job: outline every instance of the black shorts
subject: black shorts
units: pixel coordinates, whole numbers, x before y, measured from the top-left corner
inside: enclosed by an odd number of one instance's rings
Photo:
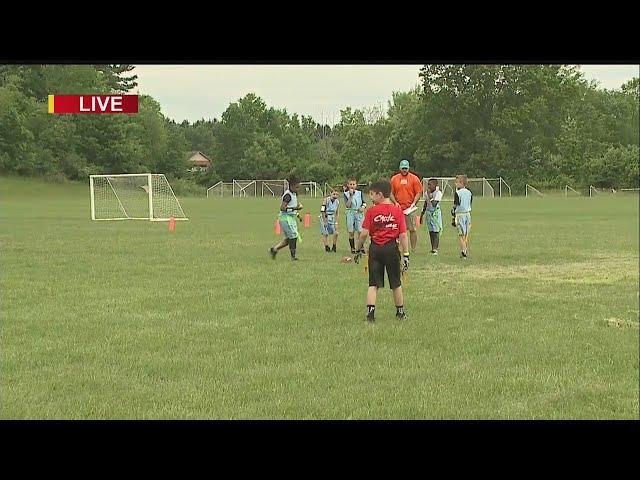
[[[390,288],[395,289],[401,286],[401,265],[400,252],[396,241],[391,241],[384,245],[378,245],[372,242],[369,251],[368,259],[369,281],[369,286],[384,287],[384,275],[386,270],[389,281]]]

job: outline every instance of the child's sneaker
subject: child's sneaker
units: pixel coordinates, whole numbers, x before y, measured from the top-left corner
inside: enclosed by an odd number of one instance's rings
[[[467,258],[467,254],[465,252],[461,252],[460,257],[461,258],[466,260]]]
[[[336,246],[336,245],[333,245],[331,251],[335,253],[336,251],[337,253]]]
[[[405,312],[401,312],[403,313],[396,313],[396,318],[399,320],[407,320],[408,317],[407,316]]]
[[[432,250],[431,253],[433,256],[437,256],[438,255],[438,251],[436,250]]]
[[[331,251],[329,246],[327,244],[325,247],[325,252],[329,253]]]
[[[370,323],[374,323],[375,321],[375,317],[373,312],[366,314],[366,321]]]
[[[300,260],[296,257],[291,257],[291,260],[293,261],[297,261]]]
[[[277,252],[272,246],[269,250],[269,254],[270,254],[272,259],[275,260]]]

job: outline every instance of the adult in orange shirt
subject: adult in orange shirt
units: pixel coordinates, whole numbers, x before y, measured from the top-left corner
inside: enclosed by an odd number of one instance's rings
[[[409,160],[403,159],[399,164],[400,172],[391,178],[392,193],[391,198],[395,205],[400,207],[403,211],[416,206],[423,194],[423,188],[422,183],[418,176],[409,172]],[[411,250],[415,251],[418,239],[417,239],[416,216],[415,212],[405,215],[406,226],[409,231]]]

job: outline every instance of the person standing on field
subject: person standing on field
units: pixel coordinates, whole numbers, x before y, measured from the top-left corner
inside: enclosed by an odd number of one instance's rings
[[[391,201],[403,211],[414,210],[405,215],[405,219],[406,227],[409,232],[411,251],[415,251],[418,239],[417,233],[415,208],[423,193],[423,188],[422,183],[419,177],[409,171],[410,166],[408,160],[404,159],[399,164],[400,172],[391,178]]]
[[[366,205],[362,191],[357,189],[357,180],[353,178],[348,181],[347,188],[344,192],[346,211],[346,220],[350,246],[352,255],[356,253],[355,246],[355,234],[359,234],[362,229],[362,224],[364,220],[364,213]]]
[[[402,273],[409,269],[409,252],[405,221],[405,217],[402,211],[390,201],[391,183],[387,180],[381,180],[369,186],[369,195],[374,205],[367,210],[360,234],[356,243],[356,255],[353,262],[358,263],[365,253],[364,244],[367,238],[371,238],[368,259],[369,285],[366,296],[367,308],[366,320],[374,323],[378,288],[385,288],[384,276],[386,271],[396,310],[396,318],[400,320],[406,320],[407,316],[404,307],[404,296],[402,291],[401,280]],[[402,249],[403,254],[401,258],[399,245]]]

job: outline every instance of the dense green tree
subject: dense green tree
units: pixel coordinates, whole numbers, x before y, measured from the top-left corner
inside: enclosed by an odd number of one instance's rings
[[[336,125],[319,125],[313,118],[270,107],[253,92],[230,104],[220,119],[176,122],[162,116],[160,103],[146,95],[140,95],[138,115],[47,115],[48,94],[128,92],[137,85],[134,69],[131,65],[0,65],[0,172],[84,179],[92,173],[161,172],[187,183],[207,186],[220,180],[286,178],[291,172],[320,183],[338,184],[355,175],[363,183],[396,173],[400,158],[410,159],[414,171],[422,176],[447,176],[464,173],[470,176],[504,177],[517,192],[528,182],[540,186],[573,186],[632,187],[638,185],[638,147],[640,143],[639,107],[640,95],[638,77],[616,90],[607,90],[585,80],[577,66],[557,65],[425,65],[420,71],[421,86],[408,92],[394,92],[385,112],[380,106],[357,109],[345,106]],[[202,151],[214,162],[208,173],[188,172],[187,152]]]

